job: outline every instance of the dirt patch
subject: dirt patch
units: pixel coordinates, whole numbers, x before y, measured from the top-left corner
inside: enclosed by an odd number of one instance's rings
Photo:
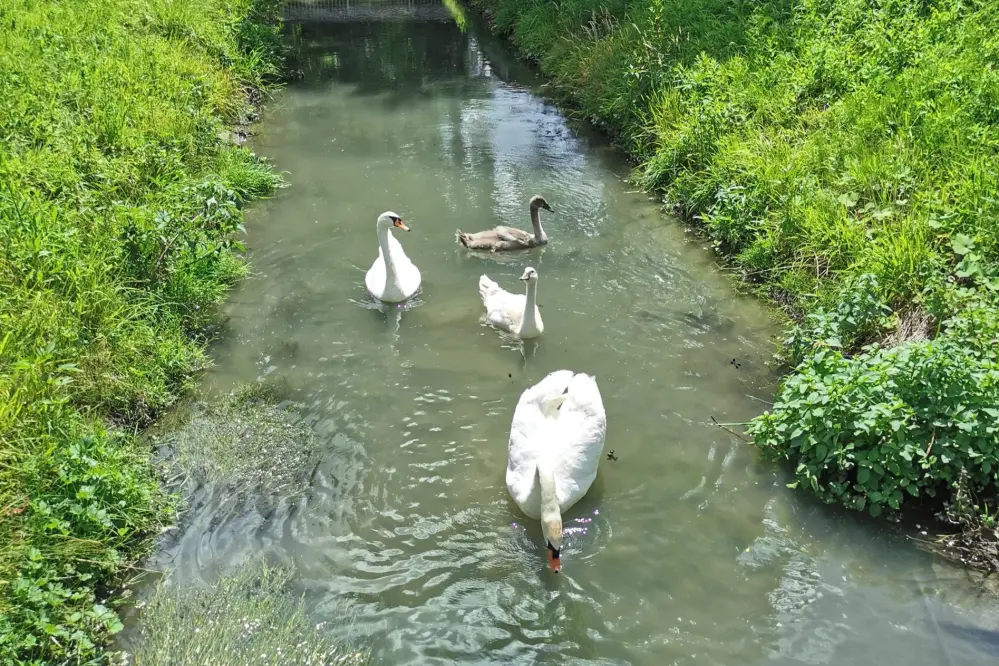
[[[898,313],[896,327],[883,339],[883,347],[891,348],[907,342],[916,342],[931,339],[933,329],[933,319],[927,312],[917,307]]]
[[[943,557],[984,573],[987,577],[999,571],[999,530],[995,518],[996,508],[982,503],[968,489],[966,475],[962,474],[961,478],[957,481],[950,501],[946,502],[944,509],[935,516],[942,528],[953,527],[953,533],[939,535],[934,541],[920,541],[922,547]]]

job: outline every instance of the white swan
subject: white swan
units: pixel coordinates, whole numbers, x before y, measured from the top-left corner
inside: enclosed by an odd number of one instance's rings
[[[400,243],[395,239],[390,230],[393,226],[409,232],[409,228],[400,217],[389,210],[379,216],[376,225],[379,250],[379,254],[366,274],[365,283],[370,294],[383,302],[396,303],[406,300],[415,294],[421,285],[422,278],[419,270],[406,255]]]
[[[595,379],[591,376],[566,370],[560,370],[550,374],[537,384],[522,393],[514,414],[509,438],[506,483],[510,495],[526,516],[541,521],[549,567],[556,573],[561,569],[562,527],[561,515],[585,495],[595,478],[602,455],[606,430],[606,415]]]
[[[520,279],[527,282],[526,295],[514,294],[506,291],[484,274],[479,278],[479,292],[486,310],[486,317],[488,322],[521,338],[531,338],[540,336],[545,328],[536,304],[538,273],[533,267],[527,267]]]

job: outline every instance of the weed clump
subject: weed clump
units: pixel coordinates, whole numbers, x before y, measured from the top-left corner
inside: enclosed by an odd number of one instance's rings
[[[170,504],[157,486],[148,451],[132,434],[177,400],[193,372],[207,364],[201,345],[219,298],[244,269],[238,255],[242,203],[273,191],[279,179],[258,157],[222,138],[225,129],[249,119],[248,93],[269,86],[277,72],[279,3],[275,0],[84,0],[71,2],[8,1],[0,5],[0,568],[0,663],[101,663],[105,644],[122,626],[106,597],[120,569],[140,555],[145,535],[169,519]]]
[[[142,605],[140,635],[135,638],[129,652],[135,666],[341,666],[367,664],[367,654],[342,645],[324,633],[322,624],[314,625],[310,623],[301,600],[293,596],[289,588],[290,572],[276,568],[246,565],[230,576],[223,577],[211,588],[160,584],[149,601]]]
[[[879,515],[886,509],[899,510],[906,498],[945,497],[960,484],[962,492],[997,496],[996,473],[999,469],[999,347],[993,343],[999,333],[999,312],[991,300],[967,289],[961,296],[965,303],[937,306],[958,313],[941,322],[941,330],[933,339],[913,340],[888,348],[874,342],[851,354],[858,331],[882,324],[885,307],[875,297],[876,282],[872,276],[866,276],[845,288],[835,311],[819,310],[794,327],[787,343],[788,354],[797,362],[793,374],[784,381],[773,408],[753,421],[749,431],[768,456],[794,464],[795,484],[811,488],[820,498]]]
[[[256,488],[271,493],[294,493],[303,482],[308,465],[318,451],[318,441],[312,429],[298,420],[292,412],[275,403],[275,396],[262,385],[249,385],[217,399],[199,401],[191,406],[179,427],[169,424],[169,432],[156,438],[156,443],[171,459],[173,466],[184,476],[193,482],[215,485],[234,490]]]

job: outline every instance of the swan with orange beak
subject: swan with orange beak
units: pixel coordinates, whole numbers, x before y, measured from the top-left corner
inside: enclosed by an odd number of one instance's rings
[[[420,271],[407,256],[398,240],[392,235],[391,230],[397,228],[407,232],[411,230],[399,215],[387,210],[378,217],[376,225],[379,254],[365,276],[365,283],[369,293],[377,299],[389,303],[399,303],[412,297],[419,290],[422,280]]]
[[[550,374],[537,384],[524,391],[515,410],[509,438],[506,483],[511,497],[525,515],[540,520],[548,566],[555,574],[561,570],[563,539],[562,515],[586,494],[596,477],[603,450],[606,430],[606,417],[598,387],[593,376],[561,369]]]

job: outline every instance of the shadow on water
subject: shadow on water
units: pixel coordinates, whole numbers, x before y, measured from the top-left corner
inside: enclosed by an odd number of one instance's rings
[[[288,27],[292,49],[289,67],[302,73],[304,86],[319,90],[333,81],[355,85],[353,93],[357,95],[385,95],[384,103],[391,106],[403,104],[415,97],[431,97],[451,87],[453,95],[464,97],[469,94],[468,86],[481,87],[482,83],[469,78],[468,37],[452,22],[426,21],[419,31],[412,30],[409,24],[394,22],[351,21],[296,24]]]
[[[464,98],[482,90],[484,83],[477,75],[486,74],[501,80],[540,83],[531,70],[511,54],[500,39],[483,29],[477,16],[467,18],[468,31],[457,25],[440,3],[419,2],[425,15],[413,14],[408,21],[383,20],[395,9],[411,7],[412,3],[403,1],[367,2],[303,3],[312,7],[309,12],[291,12],[292,17],[297,15],[311,18],[292,20],[286,25],[290,49],[288,64],[290,71],[299,73],[304,87],[319,89],[333,81],[356,86],[352,93],[359,95],[384,95],[387,105],[398,105],[416,97],[428,97],[449,89],[454,96]],[[382,16],[371,16],[371,6],[379,7]],[[468,47],[473,41],[481,52]],[[337,6],[336,13],[329,13],[333,4]],[[419,24],[419,30],[412,29],[414,22]]]
[[[950,622],[940,622],[941,629],[969,643],[986,654],[999,659],[999,629],[989,629],[968,625],[960,625]]]

